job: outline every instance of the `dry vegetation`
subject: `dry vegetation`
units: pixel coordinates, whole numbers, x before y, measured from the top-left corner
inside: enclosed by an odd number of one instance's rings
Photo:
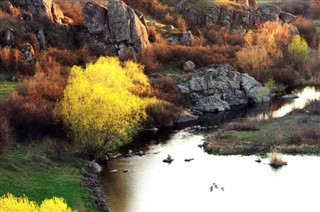
[[[282,155],[279,153],[275,153],[275,152],[271,154],[270,159],[269,165],[273,167],[274,168],[279,168],[285,165],[287,165],[287,162],[282,159]]]

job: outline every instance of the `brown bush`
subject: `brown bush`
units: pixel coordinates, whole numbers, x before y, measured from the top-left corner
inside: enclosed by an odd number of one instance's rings
[[[309,7],[306,15],[311,18],[315,19],[319,19],[320,17],[320,0],[309,0]]]
[[[21,56],[21,54],[19,50],[18,49],[6,48],[1,48],[0,46],[0,66],[3,71],[16,72],[19,70],[21,70],[21,64],[19,59]]]
[[[217,64],[230,63],[234,61],[235,56],[235,52],[241,48],[238,46],[220,46],[216,45],[208,47],[198,46],[189,46],[175,45],[159,44],[155,44],[152,46],[157,61],[162,64],[171,64],[179,68],[181,68],[184,62],[190,60],[194,61],[197,67],[205,66],[211,64]]]
[[[7,105],[5,102],[1,101],[0,104],[0,153],[2,153],[6,151],[12,141],[12,132],[9,118],[8,117],[8,110]]]
[[[175,80],[171,77],[166,75],[157,75],[159,76],[149,78],[151,79],[151,84],[153,88],[153,95],[160,99],[170,102],[177,106],[181,106],[184,107],[188,106],[188,103],[186,99],[178,92],[176,88],[176,84]]]
[[[257,125],[258,121],[254,119],[241,119],[225,124],[222,128],[223,130],[228,131],[232,130],[239,131],[253,131],[258,130]]]
[[[148,119],[146,123],[146,125],[148,125],[155,126],[153,125],[160,126],[169,126],[173,124],[175,115],[176,115],[179,110],[177,107],[172,104],[168,102],[162,101],[156,101],[156,102],[149,104],[146,110],[146,111],[148,115]]]
[[[68,66],[70,67],[74,65],[79,65],[82,61],[83,60],[78,53],[79,52],[72,52],[71,50],[65,49],[52,48],[48,48],[47,51],[48,56],[53,57],[60,65],[64,66]]]
[[[319,100],[317,101],[312,101],[308,104],[306,108],[309,112],[311,114],[316,115],[320,115],[320,102]]]
[[[319,143],[320,141],[320,133],[319,129],[313,128],[305,128],[307,129],[303,129],[297,130],[292,133],[291,142],[292,143],[296,144],[303,143]]]
[[[212,44],[223,45],[228,45],[235,46],[237,45],[242,46],[244,43],[244,34],[241,34],[243,33],[237,31],[233,32],[228,28],[213,24],[211,24],[201,30],[203,34],[207,44],[212,45]]]
[[[317,48],[319,44],[319,36],[317,33],[316,27],[315,26],[312,20],[302,17],[298,17],[294,23],[294,24],[298,29],[301,36],[306,40],[310,47]]]
[[[173,8],[163,4],[159,1],[157,0],[124,0],[125,3],[134,8],[139,10],[145,14],[151,15],[152,16],[160,20],[164,20],[165,15],[169,13],[173,13]]]
[[[55,102],[63,97],[63,90],[65,86],[65,78],[61,74],[61,68],[59,63],[42,51],[38,56],[36,66],[36,72],[34,76],[25,79],[21,93],[16,92],[12,94],[9,100],[10,114],[11,122],[14,128],[20,133],[27,133],[31,134],[44,133],[56,133],[55,129],[57,128],[54,122],[52,113],[55,106]]]
[[[83,21],[82,10],[82,6],[80,2],[78,1],[71,1],[59,0],[54,1],[57,3],[64,14],[65,15],[73,20],[73,24],[76,25],[81,24]]]

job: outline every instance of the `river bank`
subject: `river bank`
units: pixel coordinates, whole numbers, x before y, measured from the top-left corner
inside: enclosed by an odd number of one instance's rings
[[[217,131],[214,132],[207,135],[203,146],[205,151],[212,154],[227,155],[241,155],[264,154],[275,151],[278,152],[290,154],[320,154],[320,124],[319,101],[313,103],[305,108],[300,110],[297,110],[283,117],[257,121],[253,120],[238,120],[227,124]]]

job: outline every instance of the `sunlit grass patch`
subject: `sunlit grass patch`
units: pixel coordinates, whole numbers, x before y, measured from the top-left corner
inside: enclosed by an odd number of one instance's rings
[[[81,181],[80,168],[83,161],[75,156],[70,152],[64,154],[67,154],[63,160],[53,160],[47,148],[40,144],[34,145],[16,144],[11,146],[11,149],[7,152],[0,156],[0,196],[8,194],[8,192],[16,196],[21,196],[26,195],[28,199],[34,201],[39,204],[46,199],[54,196],[64,198],[69,206],[80,211],[94,211],[94,207],[91,202],[91,195],[89,191],[81,185]]]
[[[9,79],[10,75],[6,73],[0,73],[0,99],[8,97],[10,93],[18,88],[19,88],[20,84],[19,82],[11,81]]]

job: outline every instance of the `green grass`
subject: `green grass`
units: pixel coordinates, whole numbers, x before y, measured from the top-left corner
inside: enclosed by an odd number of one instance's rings
[[[0,155],[0,197],[8,192],[18,196],[26,195],[29,199],[40,203],[45,199],[54,196],[64,198],[69,206],[80,211],[95,211],[94,207],[90,201],[91,197],[90,191],[86,188],[81,186],[80,166],[83,161],[75,156],[67,156],[61,161],[55,161],[51,159],[47,149],[41,144],[33,145],[17,144],[8,151],[10,152]]]
[[[163,73],[170,74],[177,76],[182,76],[183,74],[183,70],[170,65],[166,65],[163,70]]]
[[[206,141],[204,144],[205,150],[210,153],[227,155],[238,154],[248,155],[249,154],[264,154],[275,149],[282,153],[297,154],[320,154],[320,140],[318,139],[319,135],[313,135],[308,131],[312,132],[312,129],[316,129],[316,132],[319,132],[320,126],[320,115],[312,114],[308,112],[303,112],[296,112],[281,118],[276,118],[258,122],[257,126],[258,130],[254,131],[241,131],[229,130],[211,133],[206,137]],[[300,141],[295,141],[295,134],[302,134]],[[301,133],[305,131],[305,134]],[[309,138],[311,139],[304,139]]]
[[[11,92],[19,88],[20,84],[21,83],[10,81],[7,79],[11,76],[7,73],[0,73],[0,99],[7,98]]]

